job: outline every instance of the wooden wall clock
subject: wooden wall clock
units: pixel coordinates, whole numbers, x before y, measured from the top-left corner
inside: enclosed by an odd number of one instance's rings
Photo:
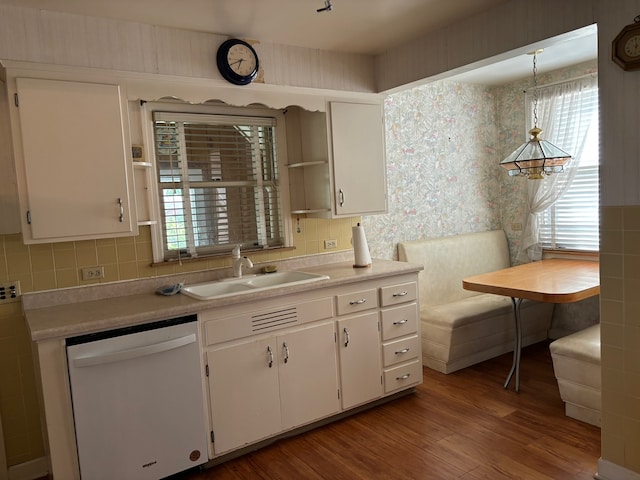
[[[634,18],[635,23],[625,26],[612,42],[612,60],[626,71],[628,71],[640,69],[640,15]]]

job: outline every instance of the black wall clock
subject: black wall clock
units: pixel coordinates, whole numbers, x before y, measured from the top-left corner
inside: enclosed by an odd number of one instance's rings
[[[612,42],[612,60],[622,68],[627,71],[640,69],[640,15],[634,18],[635,23],[625,26]]]
[[[218,49],[216,59],[218,68],[222,76],[228,81],[236,85],[248,85],[256,78],[259,68],[259,60],[256,52],[251,45],[244,41],[239,39],[229,39],[222,43]]]

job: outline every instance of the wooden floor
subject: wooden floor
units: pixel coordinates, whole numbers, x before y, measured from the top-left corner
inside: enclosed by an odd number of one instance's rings
[[[197,471],[175,476],[181,480],[272,479],[430,479],[437,480],[460,479],[525,479],[584,480],[593,478],[600,453],[600,429],[566,417],[554,377],[547,343],[541,343],[523,350],[520,393],[503,389],[502,385],[511,363],[511,354],[447,375],[424,368],[424,382],[415,393],[293,438],[281,440],[260,450],[201,472]]]

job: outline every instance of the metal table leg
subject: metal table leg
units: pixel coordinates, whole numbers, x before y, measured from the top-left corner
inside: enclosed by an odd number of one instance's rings
[[[515,391],[519,393],[519,380],[520,374],[519,370],[522,345],[522,336],[520,312],[520,307],[523,299],[511,297],[515,324],[515,342],[513,356],[513,361],[511,369],[503,386],[507,389],[515,371]]]

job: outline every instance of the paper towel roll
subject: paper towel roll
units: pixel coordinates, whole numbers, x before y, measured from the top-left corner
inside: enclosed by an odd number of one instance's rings
[[[363,227],[358,222],[357,226],[352,227],[352,241],[354,252],[354,267],[358,268],[371,266],[371,258],[365,234]]]

